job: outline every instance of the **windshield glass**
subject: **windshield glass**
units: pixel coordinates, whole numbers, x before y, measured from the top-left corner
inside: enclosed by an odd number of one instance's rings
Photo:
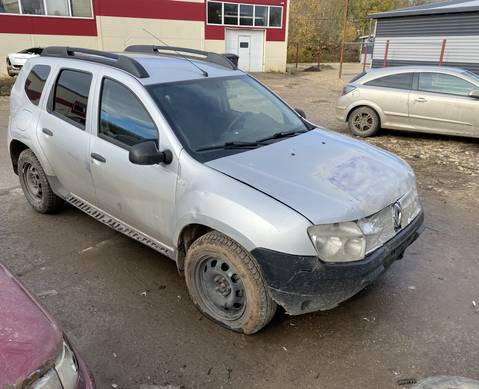
[[[256,142],[282,132],[306,131],[308,129],[299,116],[273,94],[249,76],[221,78],[207,78],[180,82],[152,85],[147,88],[184,145],[191,151],[200,153],[207,152],[209,147],[230,143]]]
[[[470,77],[476,81],[477,82],[479,82],[479,76],[471,71],[470,71],[467,70],[462,73]]]

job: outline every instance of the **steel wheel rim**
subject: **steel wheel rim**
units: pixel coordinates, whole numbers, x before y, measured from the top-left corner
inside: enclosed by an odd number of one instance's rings
[[[236,320],[242,316],[244,312],[246,304],[246,294],[243,283],[235,267],[224,258],[213,254],[209,254],[202,257],[196,269],[195,274],[198,292],[202,300],[216,319],[231,321]]]
[[[355,129],[361,132],[366,132],[370,130],[374,125],[374,119],[372,115],[366,112],[362,112],[356,114],[353,119],[353,125]]]
[[[41,180],[40,176],[37,170],[33,165],[28,163],[23,166],[23,173],[25,185],[28,192],[33,198],[38,199],[42,199],[43,192]]]

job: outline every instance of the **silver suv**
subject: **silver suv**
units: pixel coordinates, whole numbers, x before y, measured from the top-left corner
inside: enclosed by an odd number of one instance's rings
[[[317,127],[306,120],[302,111],[293,109],[257,80],[241,71],[223,55],[188,49],[153,46],[134,46],[119,54],[62,47],[48,47],[38,57],[27,62],[12,90],[8,145],[12,161],[28,203],[41,214],[57,212],[65,201],[111,227],[147,245],[174,260],[185,277],[191,299],[202,313],[225,327],[248,334],[256,333],[271,320],[278,304],[292,315],[332,308],[355,294],[382,274],[420,234],[424,216],[416,190],[415,175],[409,166],[396,156],[369,145]]]

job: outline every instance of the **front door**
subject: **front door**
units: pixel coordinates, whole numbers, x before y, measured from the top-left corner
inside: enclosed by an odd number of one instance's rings
[[[461,78],[452,75],[441,73],[426,72],[419,73],[419,77],[417,90],[411,92],[409,99],[410,115],[410,122],[413,127],[420,131],[439,133],[465,135],[471,135],[477,134],[478,126],[477,113],[479,109],[479,101],[468,96],[470,91],[477,88],[475,85]]]
[[[97,136],[93,137],[91,148],[91,168],[96,192],[101,209],[136,230],[164,244],[168,250],[175,244],[171,240],[173,225],[171,221],[174,210],[177,173],[177,158],[170,165],[157,165],[145,166],[132,164],[129,160],[129,151],[135,144],[148,140],[154,140],[160,144],[161,126],[157,125],[151,113],[154,108],[143,87],[129,76],[120,74],[113,80],[104,74],[97,88],[99,105],[97,109]],[[169,147],[163,143],[160,147],[164,149]],[[146,103],[150,104],[148,109]]]
[[[40,145],[56,176],[60,183],[65,195],[72,193],[90,202],[95,202],[95,193],[91,175],[88,155],[91,137],[89,121],[91,109],[90,89],[94,78],[91,73],[80,69],[60,69],[51,91],[48,103],[47,111],[42,112],[38,128],[38,137]]]

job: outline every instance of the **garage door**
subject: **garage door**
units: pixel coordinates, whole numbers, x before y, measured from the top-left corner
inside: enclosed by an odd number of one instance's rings
[[[237,54],[239,57],[239,61],[238,65],[241,70],[252,72],[259,72],[263,71],[264,36],[264,31],[232,30],[226,30],[226,52]]]

